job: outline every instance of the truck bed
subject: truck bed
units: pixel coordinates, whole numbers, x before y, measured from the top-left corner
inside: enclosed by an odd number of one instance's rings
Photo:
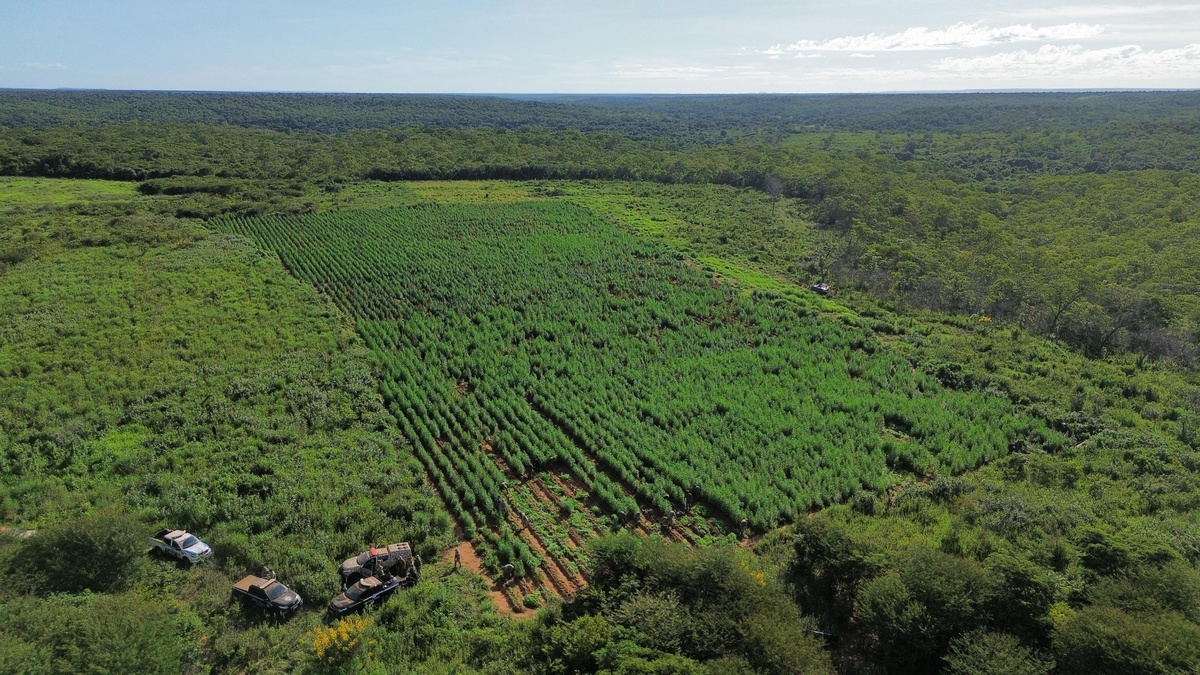
[[[250,591],[252,585],[264,586],[270,581],[253,575],[249,575],[234,584],[234,589],[246,593]]]

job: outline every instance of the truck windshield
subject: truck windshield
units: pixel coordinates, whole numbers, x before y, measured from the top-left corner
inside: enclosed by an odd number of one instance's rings
[[[271,600],[276,600],[287,592],[286,587],[279,583],[273,583],[265,589],[266,596]]]
[[[180,547],[185,549],[189,548],[199,543],[199,540],[193,535],[188,534],[180,543]]]

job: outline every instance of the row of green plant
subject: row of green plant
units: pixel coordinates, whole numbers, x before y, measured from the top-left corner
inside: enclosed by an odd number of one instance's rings
[[[504,522],[504,477],[483,447],[492,447],[517,474],[563,465],[610,511],[628,513],[647,506],[662,514],[701,502],[734,523],[744,518],[764,529],[864,488],[883,489],[890,471],[958,472],[1007,453],[1011,446],[1059,448],[1066,439],[1035,418],[1018,414],[1005,399],[977,392],[954,392],[887,350],[868,334],[810,314],[781,297],[747,296],[682,263],[676,253],[628,235],[568,204],[530,203],[493,207],[438,207],[217,222],[222,229],[249,236],[356,318],[384,376],[383,392],[448,503],[467,529]]]

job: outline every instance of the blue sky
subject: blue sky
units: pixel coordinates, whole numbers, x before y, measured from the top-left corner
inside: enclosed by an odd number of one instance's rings
[[[703,93],[911,91],[1027,88],[1200,88],[1200,0],[1118,4],[1017,0],[1002,4],[939,0],[817,0],[812,2],[679,0],[544,1],[540,0],[414,2],[362,0],[345,4],[308,1],[86,0],[4,0],[0,20],[0,87],[222,90],[505,93],[592,92]]]

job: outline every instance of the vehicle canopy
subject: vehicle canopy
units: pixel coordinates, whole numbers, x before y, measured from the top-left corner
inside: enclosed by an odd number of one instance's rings
[[[195,536],[190,534],[183,530],[168,530],[160,533],[160,538],[182,549],[186,549],[195,545],[200,542]]]
[[[384,558],[393,563],[401,559],[406,563],[410,562],[412,557],[411,548],[409,542],[403,542],[380,547],[373,546],[361,553],[353,559],[355,564],[362,566],[377,558]]]
[[[248,575],[234,584],[234,588],[247,592],[252,592],[254,589],[264,587],[270,580],[261,578],[253,575]]]
[[[277,608],[288,609],[299,606],[301,602],[299,595],[275,579],[267,579],[249,575],[234,584],[234,588],[259,601],[267,601]]]
[[[388,546],[387,549],[389,556],[407,562],[411,561],[412,557],[411,547],[408,542],[401,542],[403,543],[393,544]]]

